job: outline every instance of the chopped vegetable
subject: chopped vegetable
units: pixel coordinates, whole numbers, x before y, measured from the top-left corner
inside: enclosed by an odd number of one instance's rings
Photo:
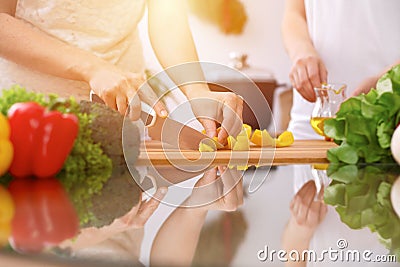
[[[238,135],[237,138],[232,150],[237,151],[246,151],[250,150],[250,142],[246,135]]]
[[[0,176],[1,176],[7,172],[11,164],[13,157],[13,148],[12,144],[10,140],[10,128],[9,123],[6,117],[0,113]]]
[[[227,141],[227,148],[232,150],[236,142],[236,139],[234,137],[230,136],[228,136]]]
[[[211,146],[211,145],[204,143],[206,142],[201,142],[199,145],[199,151],[202,152],[212,152],[216,151],[215,146]]]
[[[14,149],[14,157],[10,169],[10,173],[15,177],[28,177],[32,175],[36,177],[43,178],[54,176],[60,171],[73,146],[78,133],[78,120],[76,116],[72,114],[63,114],[58,111],[46,111],[45,108],[34,102],[27,102],[25,103],[16,103],[9,109],[8,113],[11,129],[11,135],[10,140],[12,141]]]
[[[279,135],[277,139],[275,139],[276,148],[277,147],[286,147],[292,145],[294,142],[294,138],[292,133],[288,131],[284,131],[283,133]]]
[[[268,132],[266,129],[262,130],[256,129],[253,134],[251,138],[251,142],[258,146],[263,147],[275,146],[275,141]]]
[[[250,139],[252,132],[252,128],[251,126],[247,124],[243,124],[243,129],[246,133],[249,140]]]

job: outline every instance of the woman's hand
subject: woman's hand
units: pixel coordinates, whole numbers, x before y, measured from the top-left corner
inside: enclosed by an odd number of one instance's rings
[[[322,188],[317,196],[317,198],[315,201],[314,199],[317,193],[315,183],[314,181],[309,181],[300,189],[293,199],[290,204],[291,218],[288,224],[294,227],[298,230],[299,235],[306,236],[307,238],[311,238],[319,224],[322,222],[326,215],[327,211],[327,206],[323,202],[323,194],[324,190]]]
[[[311,102],[315,102],[316,96],[314,90],[315,87],[319,87],[323,83],[327,83],[327,70],[324,64],[318,55],[309,54],[311,55],[301,56],[295,60],[290,73],[289,77],[293,87],[307,100]]]
[[[128,213],[121,217],[116,219],[109,225],[100,228],[94,227],[90,227],[82,229],[79,235],[73,240],[68,240],[59,245],[60,248],[70,248],[74,250],[77,250],[89,247],[94,246],[112,237],[129,229],[142,229],[147,221],[158,207],[161,201],[167,193],[167,188],[159,188],[152,198],[133,207]]]
[[[119,111],[123,116],[127,113],[128,104],[130,108],[129,113],[131,119],[135,120],[139,119],[141,110],[140,101],[143,101],[153,107],[159,117],[166,117],[168,114],[163,104],[159,101],[157,96],[150,87],[146,86],[140,87],[144,82],[144,76],[139,74],[130,72],[125,72],[112,65],[108,66],[104,66],[93,72],[88,78],[88,82],[92,90],[110,107]]]
[[[230,211],[234,211],[243,204],[243,181],[241,172],[240,172],[235,169],[230,169],[226,167],[217,167],[219,168],[214,168],[206,172],[202,178],[195,184],[191,195],[185,202],[185,206],[190,207],[198,207],[198,209],[206,211],[211,210]],[[220,176],[217,175],[217,170],[219,170]]]
[[[194,114],[203,126],[208,136],[211,137],[218,136],[218,141],[223,144],[226,144],[228,135],[236,136],[241,132],[243,121],[242,123],[243,100],[240,96],[230,92],[213,92],[206,89],[200,89],[198,90],[186,90],[185,93],[189,100]],[[217,135],[216,122],[221,123],[222,129]]]
[[[376,88],[376,85],[380,77],[380,75],[376,75],[378,76],[373,76],[369,77],[362,81],[352,93],[351,96],[355,96],[365,93],[363,94],[367,94],[372,88]]]

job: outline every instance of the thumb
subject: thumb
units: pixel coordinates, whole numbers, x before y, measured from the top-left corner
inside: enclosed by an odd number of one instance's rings
[[[153,107],[153,108],[157,115],[158,116],[162,118],[166,118],[168,116],[168,112],[165,107],[164,104],[160,101],[158,101]]]
[[[203,126],[205,130],[207,136],[211,138],[217,136],[217,132],[216,123],[214,120],[210,119],[199,119],[199,121]]]

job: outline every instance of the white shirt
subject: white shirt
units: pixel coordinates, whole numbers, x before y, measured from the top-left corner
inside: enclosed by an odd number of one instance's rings
[[[400,22],[400,1],[395,0],[305,0],[305,4],[308,27],[311,38],[328,71],[328,83],[347,83],[347,95],[349,95],[363,79],[379,73],[400,58],[400,32],[399,28]],[[295,89],[289,129],[293,132],[296,139],[309,139],[322,138],[312,130],[309,121],[314,104],[305,101]]]
[[[138,33],[137,26],[142,17],[145,7],[145,0],[83,0],[79,1],[59,0],[18,0],[16,10],[16,17],[30,25],[64,42],[93,53],[97,56],[114,64],[125,70],[139,73],[144,71],[144,64],[142,48]],[[16,83],[30,90],[55,93],[65,98],[73,95],[79,99],[89,99],[89,89],[87,83],[64,79],[36,72],[0,58],[0,88],[9,88]]]

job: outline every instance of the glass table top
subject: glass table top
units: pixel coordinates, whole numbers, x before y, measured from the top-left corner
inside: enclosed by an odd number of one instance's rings
[[[400,254],[400,221],[397,214],[400,194],[398,178],[400,167],[394,164],[366,165],[318,165],[293,165],[252,168],[243,171],[236,167],[220,166],[203,170],[194,168],[189,170],[163,166],[137,167],[136,180],[126,168],[114,171],[113,176],[101,186],[100,194],[89,194],[92,189],[84,184],[71,186],[54,179],[17,179],[3,180],[0,195],[1,235],[2,249],[0,255],[0,265],[9,266],[70,266],[180,266],[284,266],[296,263],[300,266],[395,266]]]

